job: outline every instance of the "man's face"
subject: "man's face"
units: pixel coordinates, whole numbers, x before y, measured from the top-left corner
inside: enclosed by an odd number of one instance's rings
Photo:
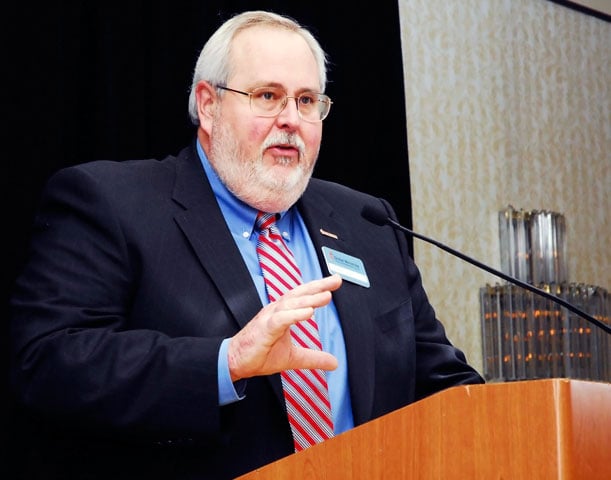
[[[211,128],[209,160],[222,180],[234,194],[253,207],[267,212],[276,212],[288,209],[302,194],[312,173],[319,151],[322,135],[322,122],[312,123],[300,119],[294,99],[288,99],[286,106],[276,117],[260,117],[251,111],[248,96],[225,90],[222,101],[218,102]],[[305,41],[297,34],[286,30],[257,26],[242,31],[235,37],[232,52],[233,71],[226,87],[249,92],[259,87],[269,86],[280,87],[290,96],[297,96],[306,91],[320,92],[318,68],[314,57]]]

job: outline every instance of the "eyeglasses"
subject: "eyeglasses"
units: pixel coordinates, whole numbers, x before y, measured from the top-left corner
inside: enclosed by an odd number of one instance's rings
[[[313,92],[305,92],[297,96],[288,96],[284,89],[278,87],[268,86],[256,88],[250,92],[237,90],[223,86],[217,85],[216,88],[240,94],[249,96],[250,109],[256,115],[262,117],[274,117],[280,114],[287,104],[289,97],[295,100],[298,113],[301,119],[308,122],[315,123],[323,121],[328,115],[332,104],[331,98],[324,94]]]

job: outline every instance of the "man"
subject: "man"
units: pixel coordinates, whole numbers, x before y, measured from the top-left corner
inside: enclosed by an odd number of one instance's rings
[[[364,205],[396,216],[387,202],[336,184],[311,178],[321,142],[323,121],[333,104],[325,94],[326,56],[314,37],[291,19],[260,11],[240,14],[223,24],[205,45],[196,64],[189,106],[198,137],[174,158],[122,162],[100,161],[58,171],[45,188],[35,223],[31,256],[17,283],[12,302],[13,385],[23,407],[43,421],[40,434],[52,434],[30,466],[43,466],[46,478],[233,478],[303,448],[304,433],[292,421],[295,403],[285,399],[292,387],[284,383],[287,372],[318,372],[326,397],[314,410],[330,407],[330,432],[337,434],[453,385],[484,382],[458,349],[452,346],[425,295],[417,268],[409,256],[405,238],[388,227],[375,227],[360,216]],[[296,264],[296,283],[278,291],[261,256],[271,237],[270,248],[289,249],[283,258]],[[301,347],[293,329],[312,324],[321,349]],[[271,213],[265,226],[255,226],[260,213]]]

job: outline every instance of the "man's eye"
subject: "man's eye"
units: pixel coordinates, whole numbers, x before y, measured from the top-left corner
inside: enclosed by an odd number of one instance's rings
[[[278,99],[278,96],[276,92],[272,90],[265,90],[257,93],[257,97],[263,100],[270,101],[274,101]]]
[[[310,105],[314,104],[317,100],[316,95],[304,94],[299,97],[300,99],[300,103],[304,105]]]

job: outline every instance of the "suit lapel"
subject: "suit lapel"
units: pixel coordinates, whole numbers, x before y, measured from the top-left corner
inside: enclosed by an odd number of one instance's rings
[[[189,148],[180,153],[177,165],[177,174],[174,192],[174,200],[183,206],[184,210],[176,215],[175,219],[187,238],[204,269],[208,272],[211,280],[217,288],[241,329],[262,307],[260,300],[247,268],[226,224],[195,150],[195,148]]]
[[[359,424],[371,418],[374,393],[374,344],[371,340],[375,335],[373,322],[370,316],[368,304],[365,302],[364,287],[344,280],[341,288],[333,294],[333,300],[339,315],[345,342],[347,359],[349,367],[348,373],[353,413],[355,424]],[[316,249],[324,276],[329,274],[322,252],[323,245],[363,260],[363,254],[359,249],[359,242],[354,240],[353,230],[338,215],[324,197],[317,194],[310,189],[303,196],[298,206]]]

